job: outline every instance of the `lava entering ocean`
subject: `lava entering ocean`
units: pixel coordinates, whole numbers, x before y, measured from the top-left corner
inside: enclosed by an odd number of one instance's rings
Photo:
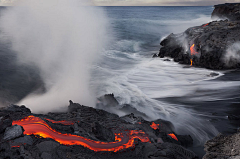
[[[190,59],[191,65],[191,67],[193,63],[192,59]]]
[[[139,130],[127,130],[123,133],[115,134],[115,142],[106,142],[96,141],[85,138],[84,137],[70,134],[63,134],[51,128],[45,121],[38,117],[33,116],[29,116],[25,118],[17,121],[13,121],[13,125],[15,124],[20,125],[25,129],[24,134],[27,135],[37,135],[44,138],[51,138],[60,143],[60,144],[69,145],[81,145],[85,147],[94,151],[111,151],[116,152],[120,150],[129,148],[134,146],[134,139],[138,139],[142,142],[150,142],[150,141],[147,135],[143,131]],[[48,121],[52,121],[56,122],[54,120],[50,120]],[[63,123],[65,123],[66,124],[65,120]]]
[[[198,54],[198,53],[195,49],[195,44],[194,44],[190,47],[191,55],[192,56],[196,54]],[[193,62],[192,58],[190,59],[191,65],[192,67]]]

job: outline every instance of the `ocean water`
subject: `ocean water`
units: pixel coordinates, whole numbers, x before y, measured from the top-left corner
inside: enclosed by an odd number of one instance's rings
[[[232,114],[240,114],[240,73],[238,70],[218,71],[192,67],[188,68],[172,61],[165,61],[159,58],[152,58],[152,55],[159,52],[160,47],[159,42],[171,33],[181,33],[190,27],[204,24],[211,21],[212,6],[205,7],[99,7],[100,13],[105,15],[108,25],[108,29],[105,35],[110,39],[107,46],[96,54],[99,59],[91,67],[91,71],[89,80],[91,91],[97,98],[105,94],[113,93],[120,104],[129,104],[131,108],[128,112],[122,111],[120,107],[103,108],[106,110],[122,116],[132,112],[140,115],[147,120],[163,119],[171,121],[174,124],[176,133],[185,135],[190,134],[194,140],[194,146],[192,149],[200,156],[204,155],[203,148],[203,144],[208,140],[220,133],[228,134],[235,132],[240,125],[236,122],[227,120],[227,115]],[[11,103],[17,103],[33,92],[41,94],[46,91],[39,68],[31,63],[18,65],[17,57],[11,47],[11,43],[0,42],[0,99],[1,105],[5,106]],[[219,75],[211,78],[210,73],[216,73]],[[7,8],[1,7],[0,14]],[[41,103],[40,104],[45,105],[48,103]],[[101,39],[96,40],[101,42]]]
[[[203,148],[205,141],[220,133],[226,134],[235,132],[239,126],[239,123],[227,120],[227,115],[232,114],[240,114],[239,108],[240,104],[240,72],[235,70],[227,71],[210,70],[203,68],[184,68],[185,65],[181,65],[172,61],[164,61],[164,59],[154,58],[150,58],[154,53],[158,53],[160,46],[159,44],[162,39],[171,33],[180,33],[184,31],[189,27],[201,25],[211,21],[211,14],[214,8],[210,6],[206,7],[103,7],[109,19],[114,37],[110,47],[104,51],[102,61],[97,64],[93,70],[92,79],[92,87],[98,96],[112,92],[121,104],[129,104],[138,111],[145,114],[144,118],[150,120],[161,118],[171,121],[174,125],[177,133],[182,134],[190,134],[194,139],[195,148],[192,149],[200,156],[204,155]],[[120,115],[125,115],[126,113],[114,108],[114,112]],[[219,75],[214,77],[208,76],[212,73],[216,73]]]

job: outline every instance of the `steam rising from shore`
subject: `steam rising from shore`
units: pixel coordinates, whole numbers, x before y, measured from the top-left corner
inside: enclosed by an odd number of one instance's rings
[[[228,48],[224,57],[224,59],[223,59],[228,66],[232,66],[236,64],[240,59],[240,42],[237,42],[235,43]]]
[[[34,112],[46,112],[59,109],[59,107],[67,105],[67,101],[70,99],[77,102],[91,106],[95,105],[95,98],[89,89],[90,68],[92,63],[95,62],[100,53],[107,42],[106,35],[107,22],[104,14],[101,8],[96,8],[87,6],[83,7],[85,2],[77,0],[33,0],[24,0],[17,4],[22,6],[8,8],[1,14],[0,24],[1,30],[4,34],[4,40],[10,41],[12,48],[17,54],[18,59],[20,63],[36,65],[40,70],[41,76],[43,78],[46,89],[46,93],[40,95],[32,94],[22,100],[19,104],[24,104],[31,108]]]

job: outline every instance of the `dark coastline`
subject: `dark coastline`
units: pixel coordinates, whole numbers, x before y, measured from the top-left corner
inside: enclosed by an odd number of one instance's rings
[[[192,99],[199,95],[198,94],[188,95],[180,97],[165,98],[157,99],[155,100],[163,101],[167,103],[180,105],[184,105],[185,106],[189,109],[202,115],[201,117],[207,120],[217,129],[219,133],[226,135],[226,136],[234,134],[239,130],[240,126],[239,120],[229,120],[228,116],[234,115],[239,117],[240,113],[240,87],[235,87],[237,88],[232,89],[227,92],[224,90],[218,92],[214,91],[210,93],[215,94],[216,94],[216,96],[223,100],[219,101],[217,100],[215,101],[198,101],[192,102]],[[223,74],[225,75],[223,76],[219,77],[211,81],[223,82],[227,82],[231,81],[236,82],[240,81],[240,70],[229,70]],[[193,151],[194,152],[201,158],[207,153],[204,151],[204,145],[199,145],[201,146],[194,146],[189,149]],[[224,94],[228,94],[228,96],[224,96]],[[208,93],[210,92],[206,90]]]
[[[17,66],[13,63],[12,65],[4,60],[0,62],[7,65],[5,66],[14,72],[1,72],[6,79],[0,79],[0,83],[5,81],[14,74],[19,75],[14,80],[7,83],[10,89],[8,91],[13,92],[18,89],[17,85],[14,85],[14,81],[24,81],[28,78],[28,85],[21,90],[20,94],[14,94],[14,98],[3,103],[9,107],[4,108],[0,108],[0,158],[82,158],[89,158],[98,159],[113,158],[119,159],[124,158],[128,159],[135,158],[154,159],[158,158],[165,159],[173,159],[177,158],[186,159],[195,159],[203,157],[206,150],[207,154],[204,159],[223,159],[238,156],[240,155],[239,151],[235,150],[239,147],[239,143],[233,143],[240,137],[238,130],[239,126],[240,108],[239,88],[231,91],[233,99],[226,99],[219,102],[206,102],[204,101],[193,104],[187,101],[194,96],[188,96],[159,99],[166,102],[186,105],[190,109],[196,110],[203,113],[211,114],[208,118],[215,127],[223,134],[207,142],[205,152],[203,146],[196,147],[192,147],[192,138],[188,134],[180,135],[176,134],[172,123],[159,119],[155,121],[147,121],[140,117],[145,114],[134,113],[121,117],[107,112],[107,105],[113,106],[120,105],[111,93],[102,97],[100,97],[97,109],[71,102],[68,108],[68,112],[62,113],[34,114],[27,108],[23,106],[19,107],[11,104],[16,102],[25,97],[28,93],[40,89],[44,92],[43,84],[35,68],[28,70],[28,66]],[[21,129],[15,129],[18,135],[12,137],[7,139],[6,138],[10,132],[10,128],[14,128],[12,122],[26,117],[32,115],[40,118],[48,123],[48,125],[59,132],[81,136],[96,141],[107,142],[114,142],[114,133],[121,133],[127,130],[143,131],[147,134],[151,143],[143,142],[136,138],[134,142],[134,147],[115,152],[95,152],[82,146],[70,145],[61,145],[53,139],[40,138],[33,135],[25,135]],[[193,67],[203,67],[211,69],[224,70],[228,70],[223,74],[225,75],[213,80],[220,81],[240,81],[239,63],[234,63],[234,66],[228,67],[220,62],[221,57],[217,55],[218,61],[210,60],[209,59],[206,51],[206,58],[204,58],[205,62],[198,60],[196,55],[193,59]],[[159,53],[156,57],[168,56],[174,58],[175,61],[189,66],[191,57],[183,55],[183,49],[177,41],[177,45],[165,41],[162,43],[166,50]],[[203,25],[196,27],[200,29],[205,28],[204,33],[219,25],[223,27],[231,25],[232,21],[217,21],[205,26]],[[69,121],[75,123],[72,125],[66,125],[59,123],[48,122],[45,118],[57,121]],[[229,153],[221,150],[225,145],[229,149],[234,149],[233,153]],[[153,122],[162,126],[158,129],[154,130],[151,126]],[[240,22],[234,22],[235,29],[239,31],[240,26]],[[0,96],[4,97],[6,91],[3,87],[0,92]],[[169,134],[175,134],[178,139],[177,141],[169,136]],[[194,28],[188,29],[187,33],[192,32],[194,34]],[[201,52],[205,52],[199,48],[197,44],[196,51]],[[205,40],[196,40],[196,44]],[[168,47],[176,47],[173,51]],[[235,145],[227,145],[230,141]],[[128,104],[124,106],[128,110]],[[239,35],[235,31],[233,34]],[[218,92],[223,94],[228,92]],[[171,35],[169,38],[175,37]]]
[[[218,81],[240,81],[239,71],[240,65],[240,60],[231,55],[226,61],[226,57],[229,57],[229,51],[233,51],[235,55],[240,54],[240,50],[233,49],[233,44],[240,41],[239,31],[240,29],[240,4],[236,3],[216,5],[211,17],[215,19],[219,18],[224,20],[215,21],[187,29],[184,33],[178,34],[171,34],[160,43],[161,47],[158,55],[153,55],[154,58],[161,57],[159,58],[168,57],[173,58],[175,62],[190,65],[196,67],[201,67],[214,70],[225,70],[225,75],[216,79]],[[171,103],[175,103],[189,105],[189,108],[196,109],[204,114],[211,114],[209,120],[223,135],[219,135],[205,144],[206,155],[202,158],[207,159],[217,158],[219,159],[235,157],[240,155],[239,149],[235,151],[235,147],[239,148],[239,144],[228,144],[231,143],[237,142],[240,135],[239,130],[240,111],[239,107],[240,105],[239,88],[236,88],[228,92],[222,92],[227,94],[228,93],[232,94],[231,98],[223,100],[221,100],[221,103],[217,102],[198,102],[193,105],[187,101],[193,97],[189,96],[178,98],[160,99]],[[204,153],[202,150],[204,148],[200,146],[192,149],[201,157]],[[230,153],[226,150],[231,149],[234,153]],[[221,92],[218,94],[221,96]],[[235,94],[231,93],[235,92]]]
[[[213,21],[209,23],[203,24],[200,26],[191,27],[184,32],[179,34],[171,34],[160,42],[161,47],[158,55],[155,54],[153,57],[158,57],[162,58],[165,57],[169,57],[173,58],[175,62],[180,62],[178,63],[192,65],[196,67],[202,67],[210,69],[219,70],[235,69],[240,67],[240,63],[238,58],[235,58],[236,54],[239,54],[239,50],[235,49],[234,44],[240,41],[240,32],[239,34],[240,26],[240,22],[238,19],[240,16],[236,10],[236,15],[229,11],[234,9],[239,11],[239,4],[227,4],[223,5],[217,5],[212,14],[212,18],[221,18],[224,20],[217,21]],[[221,7],[223,8],[221,11]],[[227,16],[229,13],[229,17]]]
[[[118,159],[127,158],[159,158],[170,159],[177,158],[196,159],[197,157],[193,152],[183,147],[190,147],[193,141],[191,137],[187,135],[178,135],[174,132],[172,124],[170,122],[162,120],[161,119],[149,122],[140,117],[137,117],[132,114],[121,117],[121,118],[114,114],[109,113],[105,111],[84,106],[70,101],[70,105],[68,107],[68,112],[64,113],[49,113],[45,115],[41,114],[32,114],[30,110],[24,106],[11,105],[0,110],[0,114],[2,117],[0,119],[0,140],[1,144],[0,149],[0,156],[4,158],[46,158],[46,156],[50,156],[50,158],[75,158],[80,155],[84,158],[92,158],[97,159],[114,158]],[[107,145],[115,140],[113,136],[120,133],[124,134],[130,132],[136,132],[136,135],[140,134],[139,139],[135,139],[133,145],[128,148],[124,148],[126,145],[121,149],[113,152],[110,152],[115,150],[101,150],[101,146]],[[89,139],[93,142],[104,142],[107,144],[92,144],[92,146],[99,147],[99,150],[90,147],[91,150],[80,145],[61,145],[53,139],[59,141],[57,136],[62,137],[58,135],[54,136],[54,130],[58,133],[81,136],[85,138],[87,143]],[[34,128],[33,116],[37,122],[43,123],[29,131],[37,130],[38,134],[47,133],[51,133],[51,138],[40,138],[37,136],[24,134],[24,127],[27,134],[29,130],[27,126],[31,126],[31,120],[33,123]],[[21,125],[20,119],[26,119],[28,125],[22,124],[23,127],[15,125],[11,126],[13,122]],[[127,136],[123,137],[122,141],[130,140],[131,136],[129,133]],[[47,128],[44,132],[44,124],[47,123],[49,128]],[[176,138],[170,136],[169,134],[176,136]],[[42,126],[43,128],[37,129]]]

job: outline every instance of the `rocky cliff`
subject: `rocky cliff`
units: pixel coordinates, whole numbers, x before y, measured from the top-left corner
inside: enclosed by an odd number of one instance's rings
[[[162,58],[165,57],[169,57],[173,58],[175,62],[191,65],[198,67],[203,67],[211,69],[231,69],[240,67],[240,21],[236,20],[235,21],[223,20],[215,21],[198,26],[192,27],[188,29],[184,32],[180,34],[171,34],[167,37],[160,43],[161,47],[158,55],[153,56]],[[235,4],[234,7],[239,7],[239,4]],[[217,12],[215,10],[214,16]],[[235,15],[239,14],[237,11]],[[219,15],[222,12],[218,12]],[[228,4],[222,5],[224,6]]]
[[[221,4],[213,6],[215,7],[215,8],[212,14],[212,18],[215,18],[226,19],[226,18],[232,21],[240,20],[240,4],[238,3],[228,3],[224,4]]]
[[[230,135],[228,136],[220,134],[216,137],[213,139],[206,142],[205,147],[206,155],[202,158],[205,159],[239,159],[240,157],[240,132],[237,133],[232,135]]]

